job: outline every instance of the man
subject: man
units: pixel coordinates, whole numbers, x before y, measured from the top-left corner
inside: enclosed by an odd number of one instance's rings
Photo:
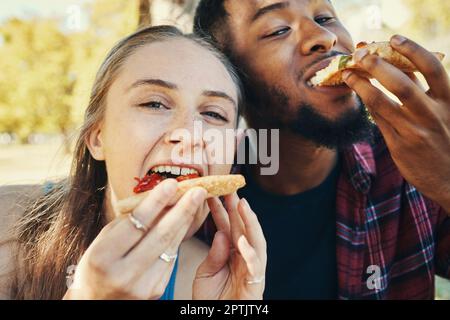
[[[354,45],[350,35],[339,20],[330,0],[201,0],[194,21],[194,32],[207,37],[230,57],[239,70],[243,79],[247,101],[243,114],[249,126],[256,129],[280,128],[280,168],[277,174],[270,176],[260,175],[259,166],[245,166],[242,170],[249,184],[240,194],[247,198],[261,222],[268,243],[268,259],[265,298],[360,299],[434,299],[434,275],[450,278],[450,83],[444,68],[432,54],[412,41],[400,36],[391,38],[391,45],[415,64],[430,85],[426,93],[412,74],[406,74],[375,56],[363,51],[358,56],[359,65],[400,99],[400,104],[393,101],[364,78],[352,73],[344,74],[346,86],[334,87],[310,87],[308,80],[337,54],[354,52]],[[378,126],[371,125],[365,106]]]

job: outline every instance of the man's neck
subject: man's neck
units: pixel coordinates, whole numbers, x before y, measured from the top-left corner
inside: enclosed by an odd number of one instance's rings
[[[294,195],[314,188],[321,184],[328,176],[336,165],[338,156],[337,151],[319,147],[297,135],[280,131],[279,162],[279,171],[274,175],[261,175],[260,166],[254,166],[251,173],[253,178],[262,189],[275,194],[286,195]]]

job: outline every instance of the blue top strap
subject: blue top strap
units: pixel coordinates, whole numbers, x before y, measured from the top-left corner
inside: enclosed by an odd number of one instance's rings
[[[55,185],[55,183],[51,181],[45,181],[43,187],[44,195],[48,195],[53,189]]]
[[[174,296],[175,286],[176,277],[178,266],[178,259],[176,259],[173,271],[172,272],[171,277],[164,293],[159,300],[174,300]]]

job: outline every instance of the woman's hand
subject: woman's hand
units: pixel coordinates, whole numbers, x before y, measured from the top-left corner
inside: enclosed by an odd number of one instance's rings
[[[177,182],[173,179],[167,179],[158,185],[133,212],[133,216],[145,226],[148,231],[139,230],[127,216],[117,218],[102,230],[82,257],[74,276],[74,282],[65,295],[64,299],[158,299],[164,292],[173,270],[174,260],[167,262],[160,258],[160,254],[176,255],[180,244],[194,219],[195,214],[206,199],[206,191],[201,188],[194,188],[184,194],[173,207],[168,207],[176,194]]]
[[[260,225],[255,214],[251,209],[245,199],[240,200],[235,192],[234,194],[225,197],[226,210],[218,198],[209,199],[208,204],[215,222],[218,229],[207,257],[199,267],[193,285],[193,298],[207,300],[219,299],[248,300],[262,299],[265,285],[264,279],[267,259],[266,250],[266,242]]]

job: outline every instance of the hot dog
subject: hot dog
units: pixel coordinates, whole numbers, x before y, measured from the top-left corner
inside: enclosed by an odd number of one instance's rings
[[[314,86],[335,86],[343,84],[342,73],[344,70],[351,69],[366,77],[370,78],[370,76],[359,68],[354,59],[354,54],[352,55],[339,55],[334,58],[327,67],[317,72],[315,76],[310,79],[311,84]],[[374,42],[369,44],[362,42],[357,45],[357,51],[363,48],[367,48],[370,54],[375,54],[405,72],[414,72],[418,71],[412,62],[407,58],[391,47],[389,42]],[[441,62],[445,56],[443,53],[435,52],[434,54]]]

